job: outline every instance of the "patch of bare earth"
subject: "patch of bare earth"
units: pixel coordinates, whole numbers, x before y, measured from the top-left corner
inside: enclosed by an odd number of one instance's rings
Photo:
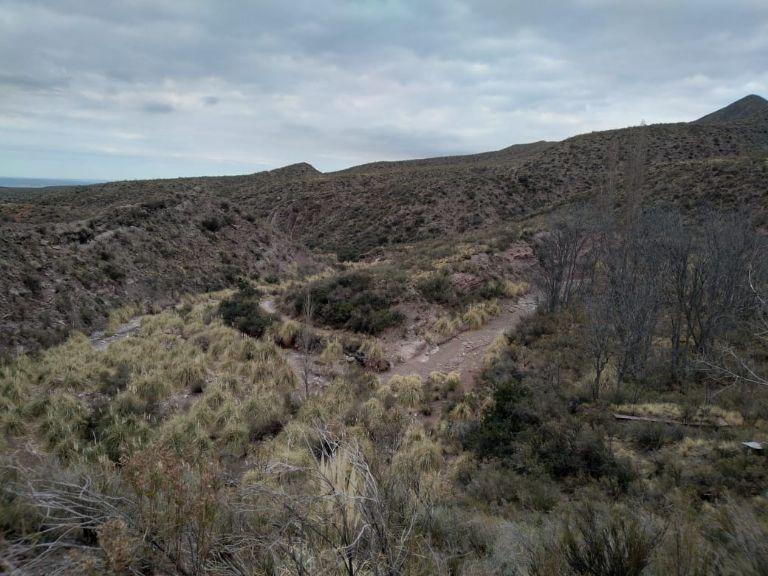
[[[463,389],[468,390],[475,377],[482,367],[482,362],[485,352],[497,337],[510,329],[515,328],[524,317],[532,313],[537,305],[535,295],[529,294],[524,296],[516,302],[510,301],[501,302],[502,312],[485,325],[477,330],[467,330],[438,345],[431,345],[422,340],[415,340],[404,343],[399,347],[401,351],[412,351],[412,356],[401,356],[403,361],[395,364],[387,371],[380,375],[381,382],[385,382],[395,375],[417,375],[424,379],[432,372],[459,372]]]
[[[102,330],[91,335],[90,340],[94,348],[99,351],[105,351],[111,344],[132,336],[136,334],[140,328],[141,324],[141,318],[137,317],[122,325],[112,334],[108,335]]]

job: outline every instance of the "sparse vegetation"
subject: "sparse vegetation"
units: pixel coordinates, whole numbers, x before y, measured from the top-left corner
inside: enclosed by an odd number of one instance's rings
[[[312,282],[307,288],[315,309],[314,315],[320,323],[333,328],[343,329],[370,334],[377,334],[386,328],[397,324],[402,320],[402,316],[391,308],[396,296],[393,291],[377,287],[371,275],[363,272],[348,272],[333,277]],[[303,313],[305,294],[304,290],[297,290],[288,295],[294,314],[299,318]]]
[[[679,182],[702,177],[698,170],[735,170],[739,178],[764,177],[764,162],[735,157],[707,165],[712,152],[735,154],[759,137],[746,126],[727,130],[700,125],[694,128],[646,127],[645,149],[631,130],[614,132],[616,148],[608,148],[605,134],[578,136],[565,147],[549,143],[479,157],[368,166],[322,177],[306,166],[268,175],[206,180],[209,192],[188,193],[178,184],[117,183],[94,188],[54,218],[59,203],[75,202],[70,192],[31,201],[38,214],[4,206],[13,245],[0,241],[0,263],[31,260],[17,242],[25,234],[61,245],[61,271],[41,243],[39,260],[27,267],[9,266],[14,302],[31,315],[31,298],[57,310],[44,320],[54,325],[82,304],[63,289],[50,290],[63,275],[88,297],[77,319],[113,334],[128,321],[141,321],[135,334],[116,337],[101,350],[80,332],[36,354],[7,356],[0,364],[0,571],[16,574],[229,574],[487,575],[762,575],[768,562],[765,455],[746,442],[768,442],[765,245],[749,219],[724,212],[655,210],[648,207]],[[544,294],[538,311],[476,352],[479,373],[390,369],[402,349],[420,362],[457,332],[486,326],[506,301],[527,294],[529,280]],[[351,265],[326,255],[296,257],[274,227],[263,225],[263,206],[278,194],[295,199],[296,231],[315,248],[364,258]],[[566,180],[576,193],[601,188],[597,207],[558,206]],[[341,184],[338,201],[353,199],[342,219],[312,197]],[[610,166],[609,175],[585,176],[571,159],[594,157]],[[545,208],[547,216],[478,231],[478,227],[530,213]],[[38,326],[13,312],[5,331]],[[722,197],[720,186],[677,200],[696,204],[703,193]],[[43,341],[42,335],[14,333],[13,342]],[[293,320],[268,314],[274,300]],[[391,189],[386,209],[370,200]],[[181,289],[194,293],[175,303],[169,297]],[[211,293],[240,279],[237,289]],[[111,279],[109,266],[126,273]]]
[[[263,310],[260,305],[260,294],[255,289],[248,287],[243,287],[231,297],[222,301],[219,306],[219,312],[225,323],[252,337],[259,338],[275,320],[273,316]]]

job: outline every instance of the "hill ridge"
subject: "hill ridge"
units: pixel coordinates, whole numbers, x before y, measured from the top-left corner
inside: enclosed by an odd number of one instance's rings
[[[722,108],[704,116],[693,122],[699,124],[715,124],[747,121],[761,115],[768,114],[768,100],[756,94],[750,94]]]
[[[608,166],[615,165],[617,199],[622,199],[627,162],[639,139],[646,144],[643,196],[649,204],[675,204],[692,213],[706,206],[751,207],[758,218],[768,216],[768,111],[763,115],[759,99],[747,98],[747,103],[760,105],[746,120],[660,124],[581,134],[562,141],[523,144],[481,154],[369,164],[324,174],[305,162],[249,175],[134,181],[32,190],[0,189],[0,258],[11,272],[0,277],[0,351],[16,344],[29,346],[47,341],[51,325],[80,329],[102,327],[107,308],[138,301],[167,302],[173,294],[225,288],[241,274],[271,276],[295,262],[305,246],[320,253],[335,252],[340,259],[354,260],[376,255],[389,246],[436,240],[455,241],[479,231],[497,230],[556,209],[566,209],[604,190]],[[64,295],[77,295],[71,303]]]

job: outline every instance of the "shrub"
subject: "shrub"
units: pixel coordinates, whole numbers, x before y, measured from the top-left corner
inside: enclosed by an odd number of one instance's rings
[[[589,576],[640,576],[651,561],[652,554],[659,542],[662,533],[648,519],[641,519],[628,510],[615,510],[610,513],[599,511],[594,505],[588,504],[579,508],[566,524],[561,544],[566,563],[573,574]]]
[[[462,322],[461,318],[452,318],[449,316],[442,316],[437,319],[432,327],[432,329],[437,335],[445,338],[453,336],[456,333],[462,328]]]
[[[120,361],[115,368],[114,372],[106,370],[101,373],[100,378],[100,391],[109,396],[113,396],[126,389],[131,379],[131,368],[129,363],[125,361]]]
[[[344,356],[344,351],[342,343],[337,339],[335,338],[328,341],[325,346],[320,356],[320,361],[325,364],[329,365],[342,360]]]
[[[518,454],[522,441],[521,434],[530,427],[538,424],[539,420],[530,403],[530,391],[516,378],[510,378],[496,387],[493,393],[493,403],[486,411],[480,423],[470,436],[470,444],[481,457],[496,457],[508,460]]]
[[[494,316],[498,315],[501,310],[497,300],[491,300],[484,302],[476,303],[469,306],[462,316],[462,323],[472,330],[477,330],[485,324]]]
[[[116,282],[125,279],[125,272],[112,261],[105,263],[102,269],[105,275],[111,280]]]
[[[388,369],[390,365],[386,355],[386,351],[381,343],[374,339],[364,339],[357,349],[357,355],[363,366],[377,372],[382,372]]]
[[[400,323],[403,318],[401,314],[389,308],[393,303],[392,294],[375,286],[371,275],[358,272],[351,272],[311,283],[308,287],[313,308],[313,315],[322,323],[336,329],[346,329],[369,334],[376,334],[388,327]],[[288,295],[292,302],[294,314],[299,317],[303,314],[306,300],[306,288],[300,287]]]
[[[444,305],[455,305],[457,302],[457,296],[452,283],[448,275],[444,273],[435,273],[422,280],[417,283],[416,288],[427,301]]]
[[[40,294],[42,290],[41,280],[39,275],[34,272],[29,272],[23,276],[22,281],[24,285],[32,294],[36,296]]]
[[[634,443],[640,450],[647,451],[653,451],[658,450],[666,445],[680,441],[684,436],[679,427],[660,423],[645,423],[639,422],[634,423],[630,426],[629,433]]]
[[[436,372],[431,372],[428,378],[428,384],[432,391],[436,392],[439,396],[439,397],[444,399],[448,397],[448,395],[454,392],[459,388],[460,382],[460,374],[457,372],[444,373],[434,371]]]
[[[216,216],[210,216],[203,219],[200,224],[202,230],[210,232],[216,232],[222,227],[222,223]]]
[[[486,282],[473,292],[473,296],[478,299],[483,300],[506,297],[506,284],[502,281],[493,279]]]
[[[219,313],[225,323],[250,336],[257,338],[262,336],[266,330],[275,320],[274,316],[262,310],[259,303],[259,293],[251,288],[245,288],[240,290],[231,297],[222,301],[219,306]]]
[[[551,476],[557,479],[572,477],[584,477],[598,479],[604,478],[615,482],[620,490],[625,490],[634,477],[634,473],[628,462],[616,458],[598,433],[584,428],[581,423],[573,422],[560,423],[550,422],[538,432],[539,438],[535,441],[534,452]]]
[[[415,408],[419,403],[421,399],[422,389],[422,382],[418,375],[402,376],[398,375],[392,377],[387,385],[399,403],[410,408]]]
[[[84,450],[88,427],[88,408],[73,395],[59,390],[48,396],[39,430],[46,446],[65,462],[72,459]]]
[[[206,383],[206,376],[204,368],[198,363],[186,363],[178,370],[178,376],[179,384],[194,394],[202,393],[205,389]]]

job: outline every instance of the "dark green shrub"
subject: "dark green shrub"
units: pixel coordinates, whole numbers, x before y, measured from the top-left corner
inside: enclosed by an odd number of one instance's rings
[[[640,450],[647,451],[656,451],[668,444],[678,442],[683,439],[684,435],[678,426],[659,423],[648,423],[638,422],[631,425],[629,429],[629,434],[633,442]]]
[[[425,279],[417,283],[416,287],[421,294],[427,301],[445,305],[455,305],[457,302],[457,295],[448,275],[444,273],[439,273],[431,275]]]
[[[262,336],[266,330],[275,320],[273,316],[262,310],[259,304],[260,295],[255,289],[247,288],[241,289],[230,298],[222,301],[219,306],[219,313],[225,323],[252,337],[258,338]]]
[[[519,455],[525,440],[524,433],[530,428],[539,424],[539,419],[530,402],[530,391],[517,379],[513,377],[497,385],[493,394],[493,403],[486,412],[478,426],[470,434],[468,439],[470,445],[480,457],[495,457],[510,460]]]
[[[628,462],[616,458],[599,433],[584,428],[581,423],[573,422],[558,423],[550,422],[538,431],[538,439],[533,439],[533,448],[539,460],[554,479],[576,478],[606,479],[615,483],[620,490],[625,491],[636,475]]]
[[[113,281],[119,281],[125,278],[125,272],[111,261],[105,264],[102,269],[104,273],[107,277]]]
[[[210,216],[203,219],[200,224],[201,228],[205,231],[212,232],[217,232],[222,226],[222,222],[218,218],[214,216]]]
[[[120,362],[117,366],[114,371],[105,371],[100,374],[100,392],[109,396],[114,396],[127,388],[131,378],[131,366],[126,362]]]
[[[313,309],[313,316],[321,323],[337,329],[345,329],[370,334],[377,334],[386,328],[402,321],[402,315],[390,309],[393,300],[389,292],[376,287],[370,275],[358,272],[353,272],[314,282],[308,287]],[[306,299],[306,287],[295,289],[289,296],[294,314],[298,317],[303,316]]]
[[[38,274],[34,272],[29,272],[22,277],[22,282],[27,289],[34,295],[39,295],[42,289],[41,280]]]

